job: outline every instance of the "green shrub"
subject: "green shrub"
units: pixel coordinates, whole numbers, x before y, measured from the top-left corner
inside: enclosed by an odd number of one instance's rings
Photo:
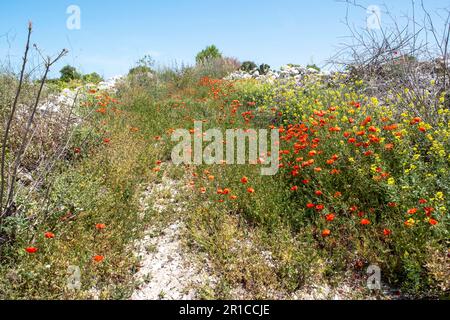
[[[82,77],[81,73],[79,73],[75,67],[69,65],[65,65],[60,71],[61,77],[60,75],[60,80],[64,82],[69,82],[72,80],[80,80]]]
[[[250,72],[258,68],[256,64],[252,61],[246,61],[242,63],[241,70],[248,72]]]
[[[197,64],[203,64],[209,62],[207,61],[216,60],[222,58],[222,55],[219,50],[215,45],[212,45],[207,47],[203,50],[197,54],[196,59]]]

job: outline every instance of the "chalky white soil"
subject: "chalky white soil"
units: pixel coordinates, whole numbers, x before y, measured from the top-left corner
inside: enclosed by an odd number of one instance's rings
[[[184,230],[184,225],[182,221],[176,221],[164,229],[156,228],[147,231],[147,235],[140,242],[137,246],[138,250],[138,256],[141,262],[141,267],[136,276],[137,281],[142,285],[132,294],[132,300],[191,300],[197,298],[196,288],[214,282],[214,277],[208,272],[209,268],[208,263],[205,259],[201,261],[197,255],[184,246],[181,238]],[[148,209],[149,200],[153,202],[150,206],[159,214],[164,214],[168,210],[182,210],[183,204],[177,198],[180,192],[186,192],[183,188],[182,183],[164,177],[161,183],[150,186],[144,194],[141,203],[144,210]]]

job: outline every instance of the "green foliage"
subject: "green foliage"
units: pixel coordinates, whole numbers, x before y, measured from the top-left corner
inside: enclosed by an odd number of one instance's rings
[[[79,73],[75,67],[69,65],[65,65],[60,71],[60,80],[64,82],[69,82],[73,80],[80,80],[82,77],[81,73]]]
[[[155,65],[155,61],[151,56],[147,55],[145,55],[145,56],[137,61],[136,66],[130,69],[129,71],[129,75],[132,76],[146,76],[150,74],[154,73],[153,66]]]
[[[82,76],[82,80],[87,83],[90,83],[97,84],[102,81],[104,80],[98,73],[94,72],[93,73],[87,74]]]
[[[212,45],[207,47],[203,50],[197,54],[196,59],[197,64],[202,64],[212,60],[222,58],[222,55],[218,48],[214,45]]]
[[[258,70],[260,75],[265,75],[270,71],[271,67],[267,64],[261,64]]]
[[[308,63],[307,68],[310,68],[316,70],[320,72],[322,70],[315,64],[309,64]]]
[[[242,63],[241,70],[248,72],[250,72],[258,68],[255,62],[251,61],[246,61]]]

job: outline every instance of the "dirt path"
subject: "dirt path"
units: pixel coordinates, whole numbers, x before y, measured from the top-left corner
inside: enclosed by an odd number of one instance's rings
[[[136,280],[142,285],[132,294],[132,300],[191,300],[197,298],[197,288],[205,284],[214,282],[214,277],[210,275],[208,261],[199,261],[198,255],[188,250],[181,239],[184,232],[184,224],[180,219],[166,226],[157,226],[147,231],[147,235],[137,244],[137,254],[141,262],[141,267],[136,276]],[[164,178],[161,183],[149,186],[141,200],[142,210],[150,209],[161,215],[165,215],[169,212],[180,212],[183,208],[183,202],[180,202],[180,195],[186,191],[182,182]]]

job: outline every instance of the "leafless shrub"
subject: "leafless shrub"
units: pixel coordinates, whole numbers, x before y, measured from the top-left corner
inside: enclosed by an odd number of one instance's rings
[[[31,74],[40,68],[35,68],[28,70],[32,24],[30,23],[28,29],[28,35],[20,73],[17,78],[12,74],[3,74],[0,78],[0,84],[3,90],[0,96],[1,108],[1,118],[4,123],[1,134],[1,174],[0,197],[0,227],[5,217],[14,215],[18,210],[16,201],[17,191],[25,186],[31,191],[39,187],[51,171],[57,161],[61,159],[66,152],[73,134],[74,125],[77,120],[73,112],[77,102],[78,94],[74,97],[72,105],[63,107],[57,112],[48,109],[52,104],[48,100],[46,104],[42,103],[45,92],[45,86],[50,69],[58,61],[68,52],[64,49],[54,57],[44,57],[36,45],[34,47],[40,58],[40,66],[43,72],[38,81],[31,80]]]
[[[449,51],[450,29],[450,8],[443,8],[431,13],[422,2],[411,1],[411,12],[401,17],[394,16],[385,5],[381,13],[383,18],[379,25],[379,30],[374,30],[368,27],[358,28],[350,22],[349,15],[350,9],[369,9],[353,0],[342,0],[347,6],[347,13],[345,23],[350,33],[349,37],[342,43],[338,52],[329,62],[335,66],[348,68],[352,77],[364,80],[369,84],[368,93],[379,97],[382,101],[388,99],[397,101],[396,105],[398,113],[409,111],[433,125],[439,116],[437,112],[442,96],[448,95],[450,86],[450,56]]]

